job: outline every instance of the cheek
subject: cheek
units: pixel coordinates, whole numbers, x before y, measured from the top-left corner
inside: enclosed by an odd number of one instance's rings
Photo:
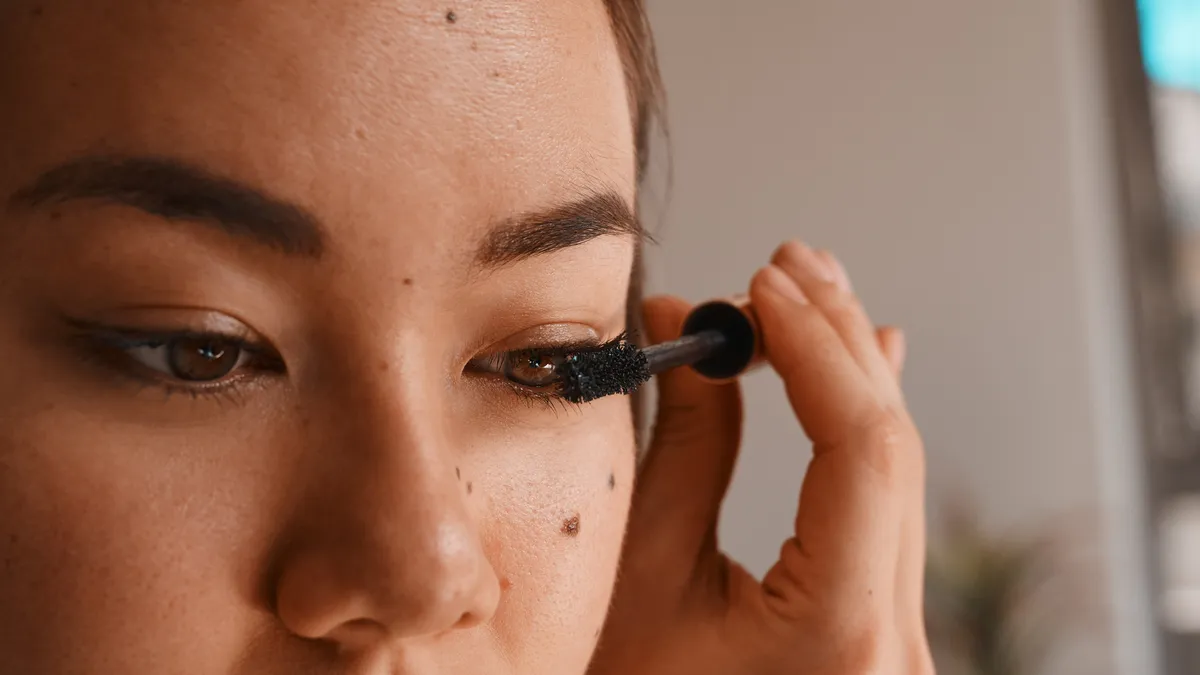
[[[230,551],[246,549],[234,540],[249,525],[232,518],[233,508],[213,491],[208,472],[197,466],[184,467],[171,457],[187,453],[187,446],[99,425],[60,409],[27,417],[0,433],[0,655],[26,666],[21,672],[79,672],[82,665],[100,672],[177,672],[185,664],[199,672],[225,672],[234,664],[246,638],[263,619],[248,612],[244,591],[234,580],[240,575]]]
[[[530,673],[535,666],[565,668],[588,660],[609,604],[629,509],[635,454],[632,422],[627,399],[616,398],[594,404],[583,411],[578,423],[561,432],[527,443],[506,468],[488,467],[492,479],[474,481],[473,494],[478,498],[486,547],[504,592],[494,625],[508,644],[520,644],[536,663],[525,664]],[[562,650],[554,654],[544,653],[550,648]]]

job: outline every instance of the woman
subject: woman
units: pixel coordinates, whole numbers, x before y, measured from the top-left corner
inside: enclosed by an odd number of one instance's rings
[[[784,245],[750,283],[767,354],[815,448],[793,533],[761,583],[717,552],[713,530],[739,442],[740,404],[736,387],[705,384],[683,370],[663,376],[655,434],[635,488],[634,415],[628,398],[612,397],[578,408],[558,400],[530,365],[528,349],[563,350],[611,339],[639,323],[636,265],[642,233],[632,210],[656,91],[653,55],[639,2],[472,2],[448,6],[409,0],[126,2],[111,0],[11,0],[0,5],[0,309],[0,488],[0,673],[456,673],[548,675],[579,673],[930,673],[921,618],[923,452],[896,383],[903,351],[898,332],[874,332],[834,258],[796,243]],[[646,338],[670,339],[687,308],[679,299],[646,302]]]

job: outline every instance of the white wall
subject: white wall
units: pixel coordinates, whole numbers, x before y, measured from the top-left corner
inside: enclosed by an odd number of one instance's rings
[[[1053,526],[1067,532],[1093,604],[1052,669],[1056,673],[1143,675],[1154,671],[1141,546],[1136,422],[1130,382],[1111,152],[1094,2],[1062,0],[861,2],[649,0],[669,98],[675,183],[663,216],[662,248],[651,256],[651,287],[699,299],[739,291],[780,240],[796,236],[840,254],[876,321],[902,324],[911,342],[907,392],[929,447],[931,518],[940,499],[965,493],[976,501],[988,523],[999,529]],[[808,450],[772,375],[760,373],[747,381],[748,428],[743,458],[722,523],[722,540],[752,571],[766,570],[790,526]]]

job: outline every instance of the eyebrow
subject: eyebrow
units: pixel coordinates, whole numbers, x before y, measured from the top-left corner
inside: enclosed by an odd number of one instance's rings
[[[30,185],[15,192],[10,199],[10,206],[42,207],[77,200],[98,200],[126,205],[171,221],[193,221],[212,225],[236,238],[251,240],[290,255],[319,258],[325,246],[325,237],[318,219],[303,207],[271,196],[248,185],[217,175],[175,159],[163,157],[89,157],[66,163],[43,173]]]
[[[42,207],[80,200],[96,200],[129,206],[170,221],[196,222],[215,227],[235,239],[251,241],[288,255],[318,259],[327,247],[328,234],[318,218],[303,206],[274,196],[254,187],[170,157],[138,156],[130,157],[86,157],[50,169],[10,196],[9,207]],[[614,190],[602,189],[570,202],[501,221],[485,234],[474,256],[475,265],[493,269],[575,246],[605,235],[622,235],[649,239],[629,204]]]
[[[540,212],[526,214],[501,223],[487,233],[476,254],[476,264],[482,267],[494,268],[578,245],[605,235],[630,236],[644,240],[651,239],[624,198],[612,190],[601,190],[575,201]]]

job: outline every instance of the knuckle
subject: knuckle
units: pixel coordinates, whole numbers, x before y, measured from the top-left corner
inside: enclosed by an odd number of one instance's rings
[[[814,302],[828,321],[843,333],[852,330],[873,328],[869,321],[864,307],[856,295],[845,291],[832,284],[822,284],[821,288],[814,292]]]
[[[822,281],[816,284],[810,293],[811,299],[826,312],[849,312],[859,305],[855,295],[842,289],[836,284],[830,281]]]
[[[849,437],[848,444],[855,448],[855,452],[867,466],[889,481],[899,478],[902,469],[920,468],[910,463],[914,455],[922,455],[911,450],[914,443],[911,427],[899,413],[892,408],[884,406],[871,408],[855,426]]]

